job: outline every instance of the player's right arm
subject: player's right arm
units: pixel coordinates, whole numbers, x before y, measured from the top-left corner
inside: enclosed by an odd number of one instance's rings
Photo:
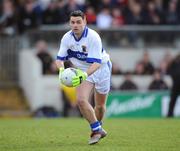
[[[59,80],[61,76],[61,75],[64,70],[64,61],[58,60],[56,60],[56,65],[59,71]]]
[[[58,69],[63,68],[64,68],[64,61],[60,60],[56,60],[56,65]]]
[[[61,75],[61,74],[64,70],[64,61],[68,59],[68,55],[67,52],[68,48],[67,45],[67,41],[68,41],[66,36],[65,34],[61,40],[59,51],[56,59],[56,65],[59,70],[59,79]]]

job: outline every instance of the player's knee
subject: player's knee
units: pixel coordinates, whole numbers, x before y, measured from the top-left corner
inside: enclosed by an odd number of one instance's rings
[[[86,100],[81,98],[77,99],[77,103],[79,107],[80,105],[80,107],[85,105],[86,104]]]
[[[103,104],[99,105],[94,106],[99,110],[105,110],[106,108],[107,107]]]

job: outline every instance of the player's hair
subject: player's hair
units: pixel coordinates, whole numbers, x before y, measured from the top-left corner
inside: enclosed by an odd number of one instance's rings
[[[70,17],[73,17],[71,16],[76,17],[81,17],[83,20],[85,18],[85,14],[80,10],[76,10],[72,12],[71,11]]]

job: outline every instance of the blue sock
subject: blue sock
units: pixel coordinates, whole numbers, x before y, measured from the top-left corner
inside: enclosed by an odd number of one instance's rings
[[[99,121],[99,122],[102,127],[103,122],[102,124],[102,121]]]
[[[101,126],[100,122],[98,121],[95,122],[91,124],[90,123],[91,130],[94,132],[98,131],[102,129]]]

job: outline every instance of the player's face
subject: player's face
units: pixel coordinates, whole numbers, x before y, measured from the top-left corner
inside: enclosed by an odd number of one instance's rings
[[[72,31],[76,34],[74,35],[81,36],[82,33],[86,24],[86,23],[85,19],[81,19],[83,18],[79,16],[77,17],[71,16],[70,20],[70,24]]]

